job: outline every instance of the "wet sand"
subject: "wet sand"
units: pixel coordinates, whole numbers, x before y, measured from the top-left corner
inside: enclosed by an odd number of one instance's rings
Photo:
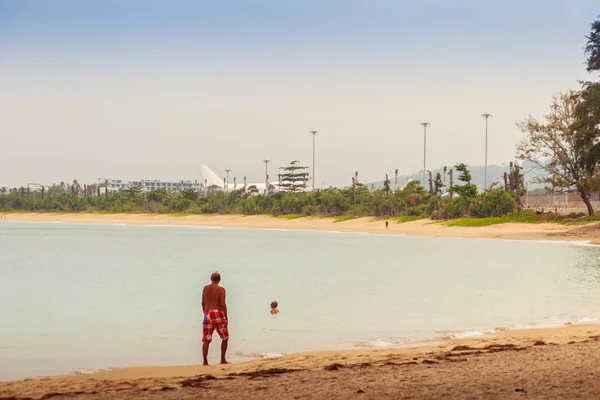
[[[383,220],[367,217],[337,222],[331,218],[318,218],[310,217],[287,219],[268,216],[214,215],[195,215],[183,216],[159,214],[130,214],[58,213],[10,213],[6,219],[10,221],[37,222],[55,222],[93,224],[163,225],[188,226],[225,227],[231,228],[308,230],[373,233],[382,234],[402,234],[418,236],[509,239],[518,240],[588,241],[600,245],[600,223],[572,226],[550,223],[534,224],[512,223],[500,224],[481,227],[448,227],[442,222],[424,220],[402,223],[391,222],[387,231]]]
[[[37,379],[0,383],[0,399],[46,398],[93,399],[245,399],[267,398],[284,399],[330,399],[334,398],[381,399],[547,399],[551,398],[572,399],[587,399],[600,398],[600,326],[590,325],[548,329],[501,332],[492,337],[454,340],[427,344],[423,348],[363,350],[299,354],[224,366],[135,367],[112,370],[93,374],[47,379]]]

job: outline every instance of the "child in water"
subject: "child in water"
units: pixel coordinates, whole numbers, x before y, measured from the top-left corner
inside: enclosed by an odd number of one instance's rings
[[[278,303],[277,301],[273,301],[270,306],[271,306],[271,310],[270,311],[271,315],[275,315],[279,313],[279,310],[277,309],[278,305]]]

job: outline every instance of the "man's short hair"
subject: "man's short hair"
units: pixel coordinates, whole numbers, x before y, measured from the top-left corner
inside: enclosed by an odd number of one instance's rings
[[[219,282],[221,279],[220,273],[218,272],[213,272],[211,275],[211,281],[214,282]]]

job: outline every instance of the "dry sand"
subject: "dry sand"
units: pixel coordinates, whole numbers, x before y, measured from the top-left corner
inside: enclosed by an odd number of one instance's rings
[[[104,214],[82,213],[70,214],[48,213],[13,213],[8,215],[8,221],[41,222],[56,222],[94,224],[162,225],[189,226],[201,226],[258,229],[282,229],[377,233],[448,237],[513,239],[522,240],[544,240],[589,241],[593,243],[600,243],[600,224],[590,224],[581,226],[569,226],[551,223],[535,224],[509,223],[478,227],[448,227],[444,223],[427,220],[421,220],[399,224],[392,222],[386,232],[384,222],[370,217],[337,222],[330,218],[315,218],[311,217],[288,219],[266,216],[216,215],[200,215],[182,216],[158,214]]]
[[[551,329],[502,332],[493,337],[474,339],[450,340],[417,348],[307,353],[224,366],[141,367],[120,369],[91,374],[48,379],[38,379],[0,383],[0,399],[41,399],[56,398],[83,399],[286,399],[493,399],[600,399],[600,326],[590,325]]]

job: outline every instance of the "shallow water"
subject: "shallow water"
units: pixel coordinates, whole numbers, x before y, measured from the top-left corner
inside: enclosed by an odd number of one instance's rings
[[[600,316],[600,248],[565,244],[474,239],[430,238],[344,233],[178,227],[45,224],[1,222],[0,233],[0,380],[136,365],[198,364],[201,360],[201,292],[212,271],[220,270],[228,296],[231,336],[230,351],[232,362],[254,356],[318,350],[364,347],[385,347],[450,335],[461,336],[478,335],[497,329],[560,325],[566,322],[593,322]],[[269,312],[270,301],[279,300],[281,313],[274,318]],[[210,361],[217,362],[219,342],[216,333]]]

